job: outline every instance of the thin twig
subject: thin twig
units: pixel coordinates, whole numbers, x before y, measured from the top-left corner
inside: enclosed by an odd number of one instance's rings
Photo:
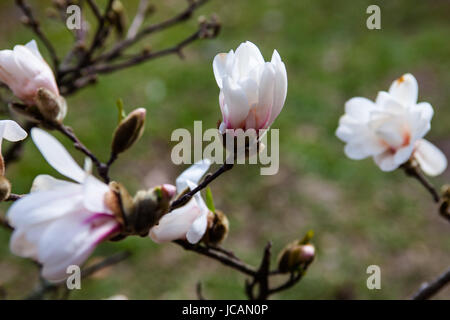
[[[59,67],[59,59],[53,46],[49,39],[45,35],[42,31],[40,27],[39,23],[34,16],[30,6],[26,2],[25,0],[16,0],[17,5],[22,11],[25,15],[27,19],[27,25],[29,25],[37,36],[39,37],[47,49],[50,55],[53,62],[54,68],[57,71]]]
[[[430,298],[434,295],[436,294],[447,285],[450,283],[450,268],[447,270],[434,280],[430,282],[426,283],[424,283],[421,287],[412,297],[413,300],[425,300]]]
[[[206,300],[203,294],[202,289],[202,285],[200,281],[198,282],[197,283],[196,288],[196,292],[198,300]]]
[[[232,258],[226,255],[219,251],[214,250],[212,247],[207,247],[200,244],[195,245],[183,240],[175,240],[174,243],[178,244],[186,250],[193,251],[202,255],[209,257],[218,261],[225,265],[230,267],[243,273],[247,275],[253,276],[257,273],[254,268],[237,258]]]
[[[438,203],[440,201],[440,197],[439,193],[436,189],[426,178],[420,170],[420,168],[416,165],[415,165],[410,162],[408,162],[402,166],[408,176],[410,176],[418,180],[426,189],[431,195],[433,198],[434,202]]]

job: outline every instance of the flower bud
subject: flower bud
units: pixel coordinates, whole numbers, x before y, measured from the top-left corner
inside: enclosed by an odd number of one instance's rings
[[[208,228],[203,240],[206,243],[215,245],[221,243],[227,237],[229,229],[229,220],[223,212],[219,210],[215,210],[215,213],[210,212],[210,214],[208,217]]]
[[[310,263],[314,259],[315,253],[315,247],[311,244],[300,244],[296,241],[286,246],[280,254],[278,261],[278,267],[279,271],[283,273],[292,272],[298,270],[302,266]]]
[[[4,176],[0,176],[0,201],[2,201],[6,200],[10,196],[11,186],[11,185],[8,179],[7,180]]]
[[[146,110],[143,108],[138,108],[132,112],[120,122],[114,133],[112,145],[112,152],[115,156],[125,151],[133,145],[143,134],[146,114]]]
[[[174,194],[175,186],[163,185],[144,191],[145,190],[138,191],[133,200],[134,205],[134,209],[131,215],[127,216],[127,222],[132,229],[133,233],[142,236],[146,236],[149,232],[150,228],[157,224],[161,217],[168,212],[170,201]]]
[[[51,91],[45,88],[39,88],[37,92],[36,101],[36,105],[39,111],[43,118],[49,121],[53,121],[61,123],[65,117],[67,113],[67,105],[65,100],[62,96],[56,95]]]

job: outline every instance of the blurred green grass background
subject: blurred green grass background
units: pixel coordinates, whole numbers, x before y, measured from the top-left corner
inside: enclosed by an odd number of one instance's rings
[[[435,277],[450,265],[449,225],[439,217],[429,195],[418,183],[405,176],[403,172],[383,173],[370,160],[352,161],[344,157],[343,144],[333,135],[345,101],[354,96],[375,97],[377,91],[386,90],[394,79],[406,72],[414,73],[420,83],[419,100],[431,102],[436,111],[428,138],[450,155],[450,41],[450,0],[423,1],[372,1],[294,0],[226,1],[212,0],[195,15],[217,13],[224,27],[217,39],[197,42],[186,49],[184,60],[171,56],[101,77],[99,83],[80,91],[68,99],[70,110],[65,123],[74,128],[83,142],[105,161],[117,117],[115,100],[122,97],[127,108],[146,107],[148,115],[145,134],[139,143],[117,161],[111,172],[113,178],[124,183],[132,191],[172,181],[185,168],[171,164],[170,152],[175,143],[170,142],[171,131],[183,127],[193,131],[193,120],[203,120],[203,128],[214,127],[219,118],[218,91],[212,72],[212,59],[216,53],[228,51],[247,39],[256,43],[267,60],[277,48],[287,67],[289,83],[286,105],[273,127],[280,129],[280,172],[273,176],[260,176],[258,166],[240,165],[212,185],[216,203],[230,218],[231,230],[225,245],[254,265],[258,264],[265,242],[273,240],[275,257],[282,247],[311,229],[315,230],[317,257],[303,281],[294,288],[273,297],[281,299],[391,299],[408,297],[422,282]],[[167,299],[196,298],[195,285],[201,280],[206,298],[229,299],[245,298],[243,287],[245,277],[215,262],[183,250],[172,244],[156,245],[148,238],[130,238],[117,243],[104,243],[96,251],[89,263],[120,250],[129,249],[134,253],[130,259],[83,281],[81,289],[70,296],[77,299],[100,299],[123,293],[132,299]],[[8,248],[10,232],[0,229],[0,285],[8,292],[8,298],[21,298],[34,287],[39,274],[31,262],[12,255]],[[7,173],[15,193],[27,193],[34,177],[42,173],[56,174],[30,141],[26,146],[22,161],[9,167]],[[0,48],[11,48],[14,44],[28,42],[34,35],[19,22],[20,13],[11,0],[0,3]],[[196,28],[195,19],[146,41],[154,48],[161,48],[181,39]],[[58,22],[46,19],[43,27],[62,55],[71,43],[70,33]],[[157,11],[146,23],[156,22],[180,10],[186,3],[181,0],[154,1]],[[381,6],[382,30],[366,29],[366,9],[371,3]],[[381,266],[382,290],[368,290],[366,268],[373,264]],[[30,1],[42,18],[50,1]],[[131,19],[138,1],[125,1]],[[450,179],[448,170],[442,177],[433,180],[437,186]],[[450,299],[450,287],[436,297]],[[75,151],[70,151],[81,163],[82,157]],[[56,134],[68,147],[67,140]],[[47,53],[40,42],[41,52]]]

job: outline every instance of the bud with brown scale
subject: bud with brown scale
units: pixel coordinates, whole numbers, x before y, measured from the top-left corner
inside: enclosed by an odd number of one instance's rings
[[[110,190],[105,197],[105,201],[118,220],[123,226],[123,232],[117,237],[111,240],[118,240],[130,235],[135,235],[146,236],[151,228],[155,225],[164,214],[168,212],[170,201],[175,194],[175,187],[171,185],[166,184],[147,190],[138,191],[133,199],[129,194],[127,190],[118,182],[110,182]]]
[[[221,211],[216,209],[214,213],[210,211],[208,217],[208,228],[203,239],[204,243],[215,245],[219,244],[225,240],[228,234],[229,228],[229,221],[225,214]]]
[[[297,240],[289,244],[283,249],[278,258],[278,270],[283,273],[294,272],[299,270],[303,267],[307,266],[314,260],[315,256],[315,249],[314,245],[309,242],[313,236],[313,231],[309,231],[301,241]]]
[[[130,148],[142,135],[144,130],[145,124],[146,110],[143,108],[138,108],[132,112],[122,120],[121,120],[114,133],[112,145],[112,154],[116,156]]]
[[[48,89],[44,88],[39,88],[37,92],[36,101],[36,105],[40,113],[44,119],[53,122],[61,123],[64,119],[67,113],[67,104],[65,100],[62,96],[56,95]]]

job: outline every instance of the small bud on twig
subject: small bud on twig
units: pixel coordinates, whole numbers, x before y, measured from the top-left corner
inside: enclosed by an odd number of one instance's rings
[[[67,113],[67,105],[65,100],[62,96],[58,96],[49,90],[45,88],[39,88],[37,92],[36,103],[37,107],[43,118],[49,121],[61,123],[65,117]]]
[[[143,108],[139,108],[130,113],[127,117],[120,122],[114,133],[112,145],[112,154],[117,155],[125,151],[131,147],[143,134],[146,114],[146,110]]]
[[[208,228],[206,233],[203,239],[204,242],[208,244],[216,245],[224,241],[228,235],[229,227],[229,221],[225,214],[221,210],[217,210],[212,214],[208,217]]]

